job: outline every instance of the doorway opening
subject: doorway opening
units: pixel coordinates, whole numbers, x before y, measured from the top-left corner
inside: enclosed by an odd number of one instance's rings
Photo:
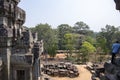
[[[25,70],[17,70],[17,80],[25,80]]]

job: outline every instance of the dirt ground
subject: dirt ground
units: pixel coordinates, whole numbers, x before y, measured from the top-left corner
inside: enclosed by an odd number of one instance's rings
[[[63,77],[50,77],[49,75],[50,80],[91,80],[91,78],[92,74],[85,68],[87,66],[85,65],[76,65],[78,69],[80,74],[79,75],[79,76],[75,78]],[[59,60],[58,61],[61,61],[58,59],[63,59],[64,61],[65,56],[66,58],[65,54],[57,54],[55,58]],[[57,62],[56,60],[54,61],[52,61],[53,63]],[[48,61],[50,64],[51,61]]]
[[[80,75],[78,77],[74,78],[62,77],[49,77],[53,80],[91,80],[91,74],[85,67],[85,65],[76,65],[79,71]]]

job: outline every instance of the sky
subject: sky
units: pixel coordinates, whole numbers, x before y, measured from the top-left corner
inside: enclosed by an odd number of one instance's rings
[[[114,0],[21,0],[20,4],[19,2],[19,7],[26,11],[26,21],[24,25],[25,26],[30,27],[34,27],[38,24],[42,23],[43,24],[48,23],[53,28],[57,28],[58,25],[63,24],[69,24],[70,26],[74,26],[75,23],[78,22],[82,21],[88,25],[89,25],[90,29],[96,32],[98,32],[108,24],[108,25],[112,25],[116,27],[120,26],[120,12],[115,9],[115,5]]]

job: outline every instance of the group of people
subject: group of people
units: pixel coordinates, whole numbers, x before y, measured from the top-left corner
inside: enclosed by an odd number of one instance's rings
[[[115,41],[117,42],[113,43],[112,48],[112,52],[111,56],[112,54],[111,63],[114,64],[115,64],[115,61],[116,53],[117,55],[120,51],[120,45],[119,41]]]

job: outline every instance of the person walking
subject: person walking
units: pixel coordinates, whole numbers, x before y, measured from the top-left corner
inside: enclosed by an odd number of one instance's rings
[[[111,63],[114,64],[115,64],[115,60],[116,54],[118,54],[120,49],[120,45],[119,41],[115,41],[117,42],[113,43],[112,48],[112,56]]]

